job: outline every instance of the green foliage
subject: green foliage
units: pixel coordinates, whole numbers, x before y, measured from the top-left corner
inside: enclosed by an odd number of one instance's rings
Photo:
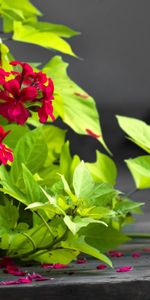
[[[91,255],[111,265],[109,258],[103,253],[128,239],[121,232],[112,227],[113,222],[120,229],[129,214],[137,209],[141,205],[121,197],[120,193],[107,183],[96,182],[89,169],[87,164],[78,160],[75,155],[72,159],[69,149],[69,144],[64,141],[65,132],[55,127],[49,126],[42,126],[31,131],[26,128],[23,129],[23,134],[18,135],[17,129],[21,127],[15,127],[18,142],[14,143],[15,160],[11,167],[8,169],[3,166],[0,167],[0,180],[2,196],[5,192],[5,197],[0,207],[0,222],[1,226],[0,235],[0,245],[1,249],[5,250],[7,255],[18,257],[22,259],[53,263],[55,262],[68,263],[73,259],[81,252]],[[57,161],[57,171],[52,168]],[[60,139],[60,144],[57,150],[56,147]],[[66,174],[70,174],[66,180],[65,176]],[[27,219],[25,216],[30,212]],[[50,141],[53,135],[53,142]],[[40,155],[43,150],[44,155]],[[42,173],[42,169],[47,170]],[[56,175],[52,177],[51,173]]]
[[[110,158],[106,155],[97,151],[96,152],[96,157],[97,159],[95,163],[88,163],[86,164],[92,175],[95,181],[98,182],[110,183],[110,184],[114,185],[116,184],[117,170],[115,164],[111,158]]]
[[[148,155],[144,155],[146,156],[142,156],[132,159],[130,159],[126,160],[126,163],[133,177],[137,188],[139,189],[150,188],[150,156]]]
[[[11,134],[5,137],[5,144],[14,151],[14,161],[7,166],[0,165],[0,193],[1,197],[0,210],[0,248],[8,255],[26,260],[33,260],[48,263],[68,263],[77,257],[82,252],[97,258],[112,266],[110,259],[104,253],[129,239],[121,231],[121,227],[131,219],[131,213],[139,213],[142,203],[134,202],[127,198],[114,188],[116,181],[117,171],[114,162],[107,156],[97,151],[97,158],[95,163],[83,163],[77,154],[72,157],[69,146],[69,142],[65,142],[66,131],[48,124],[44,126],[40,124],[37,116],[34,112],[28,120],[28,125],[21,126],[9,123],[0,116],[0,122],[4,127],[5,131],[12,130]],[[42,15],[37,8],[28,0],[0,0],[0,12],[3,23],[4,39],[11,38],[15,41],[30,43],[49,49],[55,50],[69,55],[76,56],[67,40],[79,33],[64,25],[39,21],[38,17]],[[67,63],[59,56],[55,56],[44,66],[43,70],[54,82],[54,110],[55,118],[59,117],[76,132],[83,135],[90,135],[94,137],[108,150],[103,138],[94,99],[68,77],[67,72]],[[125,130],[133,141],[150,153],[149,134],[149,126],[138,121],[119,117],[120,126]],[[127,162],[135,179],[138,188],[149,186],[149,156]],[[7,46],[0,41],[0,59],[1,67],[8,71],[12,71],[12,66],[8,63],[14,59]],[[38,63],[32,63],[33,67],[38,71]],[[139,132],[142,125],[142,133]]]
[[[50,77],[54,80],[55,90],[54,113],[55,114],[61,117],[63,121],[67,124],[75,131],[80,134],[84,134],[84,135],[88,134],[88,130],[92,131],[96,136],[97,134],[97,139],[101,142],[104,147],[107,148],[103,139],[99,121],[99,117],[96,108],[95,103],[93,98],[89,95],[69,78],[67,74],[67,70],[68,64],[62,60],[61,56],[56,56],[51,59],[49,63],[44,67],[43,71]],[[57,108],[59,105],[59,111]]]
[[[149,154],[150,154],[150,126],[148,125],[143,121],[136,119],[119,116],[117,116],[120,127],[128,134],[130,140],[143,149]],[[134,179],[137,188],[139,189],[150,188],[150,155],[144,155],[146,156],[141,156],[133,159],[129,159],[125,161]]]
[[[119,125],[123,130],[129,137],[129,139],[139,146],[147,152],[150,153],[150,126],[148,125],[143,121],[133,118],[125,117],[121,116],[117,116],[118,121]]]
[[[46,30],[44,25],[43,27],[41,22],[37,23],[37,27],[35,23],[23,24],[22,22],[16,21],[14,23],[14,28],[13,26],[14,31],[13,38],[14,40],[28,43],[35,44],[42,47],[50,49],[54,49],[63,53],[68,54],[74,56],[76,56],[73,52],[70,45],[62,38],[61,37],[61,31],[58,30],[58,33],[55,27],[48,26],[50,27],[50,28]],[[69,29],[67,29],[66,32],[67,38]],[[64,35],[63,33],[63,29],[62,32],[63,37],[65,34],[65,27],[64,30]],[[51,29],[54,28],[54,31]],[[71,35],[71,31],[70,29],[70,33]]]

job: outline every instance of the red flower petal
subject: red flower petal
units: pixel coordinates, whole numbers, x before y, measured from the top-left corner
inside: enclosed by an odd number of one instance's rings
[[[13,260],[8,256],[5,256],[0,262],[0,268],[6,267],[9,266],[14,266],[15,264]]]
[[[150,247],[146,247],[148,248],[144,248],[143,251],[148,252],[150,252]]]
[[[125,255],[121,252],[113,250],[114,251],[109,251],[108,253],[110,257],[121,257]]]
[[[76,263],[79,264],[83,264],[87,262],[86,258],[80,258],[78,259],[77,259]]]
[[[12,131],[10,130],[5,132],[2,126],[0,126],[0,144],[6,136]]]
[[[142,255],[138,252],[133,252],[132,255],[133,258],[138,258]]]
[[[25,278],[20,278],[18,279],[18,283],[31,283],[33,281],[29,278],[27,277]]]
[[[20,86],[17,80],[16,79],[12,79],[8,81],[7,81],[4,86],[5,90],[12,94],[17,101],[16,97],[17,99],[20,93]]]
[[[53,264],[53,269],[58,269],[67,268],[68,266],[69,265],[61,264]]]
[[[44,269],[52,269],[53,268],[53,264],[41,264],[41,267]]]
[[[116,272],[128,272],[133,270],[133,267],[131,266],[123,266],[125,267],[120,267],[116,269]]]
[[[12,162],[13,160],[12,150],[6,147],[4,144],[0,143],[0,164],[2,164],[6,165],[8,161]]]
[[[101,264],[97,266],[96,269],[101,270],[106,269],[108,267],[104,264]]]

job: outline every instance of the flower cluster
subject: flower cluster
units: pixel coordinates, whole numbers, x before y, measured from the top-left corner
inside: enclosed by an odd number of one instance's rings
[[[38,113],[39,119],[41,123],[45,123],[49,116],[54,122],[53,108],[52,101],[54,98],[53,94],[54,92],[54,88],[53,81],[40,71],[36,73],[29,64],[16,61],[9,63],[18,70],[7,72],[1,68],[0,71],[0,114],[10,122],[14,122],[18,124],[23,125],[31,115],[31,111],[35,111]],[[1,126],[0,129],[0,164],[6,165],[8,161],[12,162],[13,160],[12,150],[6,147],[2,142],[5,137],[10,131],[5,132]]]
[[[11,65],[20,69],[19,71],[6,72],[2,69],[0,69],[0,83],[1,87],[0,92],[0,114],[10,122],[15,122],[21,125],[23,125],[31,115],[31,111],[33,110],[38,112],[40,122],[45,123],[50,115],[51,120],[54,120],[52,101],[54,97],[53,98],[54,86],[52,80],[40,71],[35,73],[32,68],[29,64],[16,61],[12,61]],[[9,75],[13,76],[13,79],[7,80]]]

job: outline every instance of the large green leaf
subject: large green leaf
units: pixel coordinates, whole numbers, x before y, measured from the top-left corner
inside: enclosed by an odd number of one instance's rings
[[[78,256],[79,252],[80,251],[68,249],[55,249],[51,251],[47,251],[47,252],[43,254],[39,252],[34,255],[30,256],[30,259],[33,260],[38,261],[44,263],[54,264],[57,263],[64,264],[68,264]]]
[[[130,212],[133,213],[140,213],[142,212],[140,208],[140,206],[144,205],[144,203],[143,203],[132,201],[127,198],[123,199],[123,200],[118,202],[115,207],[115,210],[119,211],[122,214],[126,214]]]
[[[28,204],[25,195],[18,189],[16,185],[13,181],[10,175],[10,172],[7,171],[5,167],[6,166],[1,165],[0,168],[0,183],[2,186],[2,188],[0,189],[5,195],[5,193],[25,204],[25,205]]]
[[[117,116],[118,122],[120,126],[123,130],[129,137],[133,142],[142,148],[147,152],[150,153],[150,126],[148,125],[143,121],[133,118],[126,117],[122,116]]]
[[[51,32],[56,34],[57,35],[61,37],[68,38],[73,37],[71,36],[75,36],[79,34],[78,32],[73,30],[67,26],[59,24],[44,22],[38,22],[40,21],[36,22],[37,23],[32,25],[37,29],[41,31],[47,32]],[[30,23],[31,25],[33,24],[31,23]]]
[[[59,157],[61,152],[62,152],[62,148],[64,144],[65,140],[66,131],[59,128],[55,126],[50,125],[48,126],[43,126],[42,129],[42,133],[44,137],[45,141],[45,142],[47,145],[48,151],[48,155],[47,157],[44,165],[45,167],[49,165],[53,162],[58,160]]]
[[[77,216],[72,220],[70,216],[66,215],[64,218],[64,221],[67,226],[74,235],[78,232],[81,228],[86,227],[90,224],[93,223],[100,223],[106,226],[107,226],[106,223],[105,223],[101,221],[95,220],[89,217],[82,218],[78,216]]]
[[[66,241],[61,242],[62,247],[65,248],[77,250],[79,251],[95,257],[103,261],[111,266],[112,266],[112,264],[109,258],[105,255],[101,253],[98,249],[93,247],[86,242],[85,240],[85,236],[75,236],[71,233],[70,232]]]
[[[23,177],[25,188],[25,193],[27,201],[29,204],[35,202],[46,202],[47,199],[41,189],[37,182],[34,179],[33,175],[23,163],[22,165]]]
[[[106,252],[106,251],[114,249],[121,244],[129,240],[129,238],[119,231],[116,230],[111,227],[110,226],[106,227],[100,224],[90,224],[85,228],[81,229],[80,234],[85,235],[85,241],[90,245],[102,252]]]
[[[7,201],[6,205],[2,206],[1,204],[0,209],[0,236],[1,236],[5,233],[11,232],[10,231],[15,229],[19,216],[19,212],[17,207],[13,205],[12,205],[11,201]]]
[[[36,28],[36,26],[34,23],[25,25],[22,22],[16,21],[14,23],[14,29],[13,40],[35,44],[45,48],[52,49],[54,49],[63,53],[68,54],[74,56],[76,56],[72,50],[70,45],[64,39],[60,37],[60,35],[55,32],[44,30],[46,31],[41,30],[40,28]]]
[[[13,60],[11,55],[9,51],[9,49],[6,45],[2,43],[1,38],[0,41],[0,56],[1,66],[4,70],[5,68],[5,71],[12,71],[12,66],[10,65],[10,61]]]
[[[47,156],[47,146],[44,137],[43,138],[42,128],[38,128],[27,133],[21,138],[19,140],[15,149],[14,154],[14,161],[12,165],[11,172],[11,177],[14,183],[19,187],[21,183],[22,179],[22,164],[23,162],[26,166],[33,174],[37,172],[43,166]]]
[[[90,171],[91,174],[96,182],[100,182],[109,183],[113,185],[117,184],[116,183],[117,171],[115,164],[111,158],[110,158],[106,155],[97,151],[96,150],[96,155],[97,159],[95,163],[86,163],[86,165]]]
[[[11,133],[6,136],[5,140],[5,144],[11,148],[11,149],[15,149],[15,147],[20,138],[25,134],[29,132],[29,130],[26,126],[22,126],[15,124],[9,124],[11,125],[7,125],[3,126],[5,130],[6,131],[11,130]]]
[[[103,139],[99,121],[99,117],[94,100],[90,95],[89,95],[69,78],[67,74],[67,70],[68,64],[62,60],[61,56],[56,56],[51,59],[49,63],[44,67],[43,71],[50,77],[54,80],[55,90],[56,94],[54,102],[54,108],[56,108],[55,102],[57,102],[57,99],[62,100],[59,104],[59,111],[56,109],[54,109],[54,113],[60,115],[64,122],[70,126],[73,130],[80,134],[89,134],[95,136],[103,145],[106,149],[106,146]],[[59,97],[56,96],[59,95]]]
[[[29,0],[24,0],[22,1],[16,0],[12,2],[11,0],[2,0],[0,1],[1,5],[1,13],[3,17],[3,31],[7,33],[8,32],[12,32],[13,30],[13,24],[15,20],[17,21],[32,22],[37,20],[36,17],[36,16],[40,16],[41,14],[38,9],[34,6],[33,6]]]
[[[150,156],[148,155],[144,156],[142,156],[132,159],[130,159],[126,160],[126,163],[133,177],[137,188],[141,189],[146,188],[150,188]]]
[[[83,161],[76,167],[76,168],[74,172],[73,179],[73,185],[75,192],[76,196],[79,198],[90,198],[93,193],[95,183],[94,182],[92,178],[88,169]]]
[[[20,11],[26,16],[32,15],[36,15],[41,16],[41,14],[39,10],[28,0],[13,0],[15,1],[9,0],[0,0],[1,7],[2,11],[8,10],[12,11],[15,10]]]

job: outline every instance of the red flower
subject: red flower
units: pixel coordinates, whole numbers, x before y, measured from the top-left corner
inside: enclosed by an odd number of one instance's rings
[[[52,101],[54,99],[53,94],[54,90],[54,86],[52,80],[49,79],[48,82],[48,86],[44,86],[43,84],[42,90],[43,96],[41,100],[42,100],[42,105],[40,109],[39,108],[38,113],[40,120],[41,123],[45,123],[47,120],[49,115],[54,122],[55,118],[53,114],[53,110]]]
[[[4,102],[0,103],[0,114],[4,117],[11,122],[15,121],[17,123],[21,125],[23,125],[26,121],[30,115],[30,113],[26,107],[25,109],[24,103],[27,102],[35,100],[36,96],[37,96],[37,92],[35,87],[28,87],[21,89],[19,83],[16,79],[11,79],[13,80],[10,80],[4,84],[4,91],[0,91],[0,99]]]
[[[15,122],[21,125],[23,125],[31,114],[31,110],[37,111],[40,119],[40,122],[45,123],[50,115],[51,120],[54,120],[52,101],[54,99],[53,94],[54,90],[54,86],[52,80],[46,76],[47,75],[41,72],[34,72],[32,68],[29,64],[20,62],[16,61],[10,63],[14,66],[20,65],[22,71],[13,71],[10,73],[14,75],[14,79],[6,81],[4,77],[9,75],[2,69],[0,69],[0,85],[2,85],[0,92],[0,114],[10,122]]]
[[[13,160],[13,156],[12,152],[13,152],[10,148],[6,147],[6,145],[2,143],[3,139],[11,132],[9,131],[5,132],[3,128],[0,125],[0,164],[2,164],[6,165],[8,161],[12,162]]]
[[[0,85],[3,85],[5,82],[5,77],[10,75],[10,73],[9,72],[5,72],[1,67],[0,69]]]

